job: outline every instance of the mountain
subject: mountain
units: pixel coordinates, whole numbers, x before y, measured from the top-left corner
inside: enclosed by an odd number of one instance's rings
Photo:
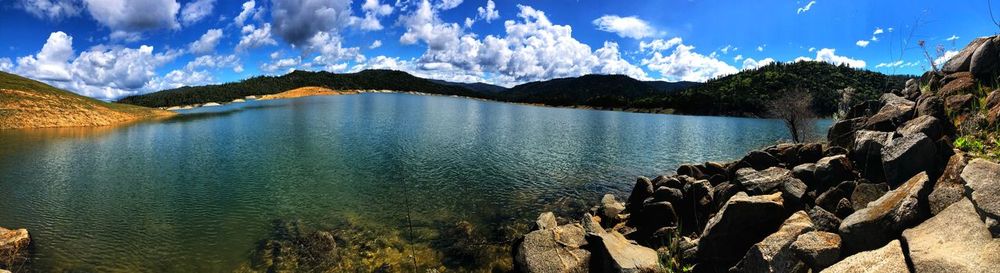
[[[430,79],[430,81],[440,84],[445,85],[456,86],[463,87],[476,92],[484,94],[494,94],[506,91],[508,88],[496,85],[481,83],[461,83]]]
[[[517,85],[501,95],[502,100],[515,102],[534,103],[561,106],[570,106],[581,105],[599,107],[617,107],[631,104],[633,100],[658,95],[662,93],[659,87],[622,75],[586,75],[578,77],[555,79],[544,81],[533,82]]]
[[[0,129],[60,127],[103,126],[149,118],[171,116],[172,112],[129,105],[104,102],[59,89],[49,85],[13,74],[0,72],[0,119]]]
[[[670,93],[674,91],[686,89],[694,87],[703,84],[698,82],[682,81],[677,82],[657,81],[645,81],[643,82],[653,87],[663,93]]]
[[[886,75],[881,73],[820,62],[805,61],[789,63],[776,63],[711,80],[703,84],[688,88],[669,94],[644,98],[631,105],[636,108],[672,108],[678,113],[701,115],[766,116],[768,102],[796,88],[809,91],[813,98],[813,109],[819,116],[831,116],[836,110],[841,97],[841,90],[850,87],[855,89],[855,102],[876,99],[882,94],[895,89],[903,89],[906,80],[915,77],[906,75]]]

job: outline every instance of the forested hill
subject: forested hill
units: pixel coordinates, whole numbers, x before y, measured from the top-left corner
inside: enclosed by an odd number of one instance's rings
[[[793,63],[777,63],[708,81],[704,84],[666,95],[646,98],[636,103],[633,107],[640,108],[650,108],[661,107],[672,108],[678,113],[701,115],[762,116],[767,113],[766,105],[770,101],[788,91],[800,88],[811,93],[813,97],[813,109],[819,116],[830,116],[836,112],[837,104],[841,98],[841,90],[850,87],[855,89],[855,101],[874,99],[893,89],[903,89],[906,80],[914,76],[896,75],[886,75],[881,73],[820,62],[795,62]]]
[[[473,96],[478,97],[480,93],[459,85],[442,84],[430,80],[417,77],[405,72],[389,70],[365,70],[360,72],[340,74],[321,72],[295,71],[282,76],[260,76],[237,82],[223,84],[192,87],[184,87],[141,95],[125,97],[117,102],[152,107],[158,107],[184,105],[212,102],[226,102],[252,95],[256,96],[274,94],[302,87],[311,86],[325,87],[336,90],[351,90],[366,89],[405,91],[414,91],[447,95]]]
[[[850,86],[856,90],[855,100],[873,99],[892,89],[901,89],[908,76],[888,76],[881,73],[818,62],[796,62],[792,63],[777,63],[711,80],[705,83],[640,81],[623,75],[591,75],[526,83],[510,88],[479,83],[456,83],[420,78],[405,72],[388,70],[367,70],[355,73],[338,74],[326,72],[296,71],[283,76],[261,76],[227,84],[180,88],[123,98],[119,102],[151,107],[160,107],[212,102],[225,102],[251,95],[267,95],[307,86],[316,86],[339,90],[346,89],[412,91],[435,94],[464,96],[511,102],[535,103],[559,106],[589,106],[601,108],[674,109],[676,113],[703,115],[760,116],[766,115],[766,103],[788,91],[797,88],[811,92],[814,98],[814,109],[820,116],[829,116],[836,111],[836,105],[841,97],[840,90]]]

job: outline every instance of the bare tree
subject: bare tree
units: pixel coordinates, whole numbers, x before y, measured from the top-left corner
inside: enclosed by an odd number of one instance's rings
[[[770,117],[783,121],[790,133],[794,142],[802,142],[814,132],[814,121],[816,116],[812,109],[812,104],[813,100],[812,96],[806,89],[796,88],[789,91],[783,92],[782,96],[768,103]]]

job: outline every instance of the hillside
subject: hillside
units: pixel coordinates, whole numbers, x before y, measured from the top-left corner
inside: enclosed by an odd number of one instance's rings
[[[128,105],[104,102],[59,89],[43,83],[12,74],[0,72],[0,129],[62,127],[103,126],[149,118],[171,116],[173,112]]]
[[[666,95],[646,98],[636,103],[635,107],[644,108],[665,107],[674,109],[679,113],[703,115],[762,116],[767,112],[765,105],[771,100],[781,95],[786,90],[800,88],[810,91],[814,98],[813,107],[815,112],[821,116],[831,116],[836,110],[838,101],[842,98],[840,91],[850,86],[856,90],[855,102],[877,99],[882,93],[902,89],[906,80],[913,76],[891,76],[876,72],[819,62],[795,62],[793,63],[777,63],[708,81],[704,84]]]
[[[512,88],[500,96],[501,100],[517,102],[534,103],[561,106],[582,105],[600,107],[620,107],[632,105],[636,100],[649,97],[665,95],[674,90],[690,86],[691,83],[644,82],[622,75],[586,75],[573,78],[565,78],[521,84]]]
[[[271,95],[265,95],[260,98],[260,100],[280,99],[296,98],[300,97],[313,96],[342,95],[353,94],[359,93],[355,91],[335,91],[327,88],[317,87],[309,87],[303,87]]]

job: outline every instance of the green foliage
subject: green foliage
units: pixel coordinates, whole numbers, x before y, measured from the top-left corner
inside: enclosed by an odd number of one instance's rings
[[[968,152],[981,152],[985,146],[982,141],[970,136],[963,136],[956,139],[954,143],[954,146],[959,149]]]

